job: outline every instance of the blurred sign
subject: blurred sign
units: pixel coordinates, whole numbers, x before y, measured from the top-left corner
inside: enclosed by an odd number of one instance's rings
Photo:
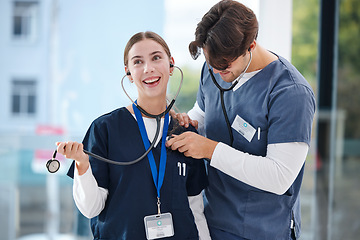
[[[65,129],[63,127],[47,125],[38,125],[36,129],[36,134],[39,135],[64,135],[65,133]]]

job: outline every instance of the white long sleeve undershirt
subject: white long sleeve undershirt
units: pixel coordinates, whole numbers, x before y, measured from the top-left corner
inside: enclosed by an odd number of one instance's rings
[[[79,210],[84,216],[88,218],[92,218],[100,214],[100,212],[104,209],[106,200],[108,195],[108,190],[104,188],[98,186],[97,182],[92,172],[91,165],[84,174],[80,176],[76,166],[74,171],[73,194],[74,200],[76,205]]]
[[[309,146],[303,142],[296,142],[272,144],[268,144],[267,149],[267,153],[265,157],[251,155],[235,149],[221,142],[217,144],[217,145],[213,153],[210,164],[213,167],[236,179],[254,187],[280,195],[285,193],[295,180],[305,161]],[[201,134],[203,131],[205,114],[200,108],[196,102],[193,108],[188,113],[190,119],[198,121],[198,130]]]
[[[73,197],[76,205],[79,210],[84,216],[88,218],[92,218],[100,214],[103,209],[104,209],[106,200],[108,196],[108,190],[104,188],[98,186],[97,182],[92,172],[91,165],[84,174],[80,176],[76,166],[74,172]],[[198,196],[189,196],[188,198],[190,207],[193,213],[195,219],[195,223],[198,229],[199,233],[199,240],[211,240],[207,224],[204,213],[204,206],[202,194],[201,192]],[[144,123],[149,139],[153,140],[155,136],[156,128],[156,123],[155,119],[144,118]],[[163,124],[163,120],[162,118],[160,132],[162,132]],[[156,142],[157,145],[161,138],[161,133]]]
[[[198,231],[199,236],[199,240],[211,240],[211,239],[206,219],[204,213],[204,208],[203,195],[201,192],[199,195],[193,196],[189,196],[188,198],[189,204],[193,214]]]

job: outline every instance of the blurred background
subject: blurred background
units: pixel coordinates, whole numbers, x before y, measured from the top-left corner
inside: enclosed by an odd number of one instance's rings
[[[195,101],[203,58],[193,61],[188,52],[188,44],[193,39],[196,25],[202,17],[217,0],[153,0],[122,1],[116,0],[99,1],[91,0],[0,0],[0,240],[91,239],[88,220],[77,211],[72,198],[72,180],[65,175],[71,160],[60,158],[61,170],[55,174],[49,174],[45,167],[47,160],[51,158],[57,141],[70,140],[81,141],[90,123],[97,117],[116,108],[129,105],[130,101],[121,89],[120,80],[125,73],[123,63],[123,50],[128,39],[136,32],[150,30],[159,33],[169,44],[176,65],[184,70],[184,83],[176,104],[178,111],[188,111]],[[359,239],[360,231],[360,173],[360,61],[360,0],[239,0],[254,10],[259,20],[260,29],[258,42],[266,48],[290,60],[312,85],[317,98],[317,111],[314,122],[312,145],[306,161],[306,168],[301,192],[302,214],[302,239],[307,240],[347,240]],[[171,79],[170,95],[178,87],[177,75]],[[134,95],[134,89],[127,90]]]

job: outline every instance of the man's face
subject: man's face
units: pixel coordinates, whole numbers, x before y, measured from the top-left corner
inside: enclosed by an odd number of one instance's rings
[[[219,73],[222,79],[226,82],[231,82],[233,81],[240,76],[246,68],[247,64],[248,64],[250,59],[250,55],[248,51],[246,54],[240,56],[229,64],[229,66],[224,70],[219,70],[213,67],[213,71],[215,74]],[[204,54],[206,59],[208,59],[208,57],[207,53],[205,49],[203,49]]]

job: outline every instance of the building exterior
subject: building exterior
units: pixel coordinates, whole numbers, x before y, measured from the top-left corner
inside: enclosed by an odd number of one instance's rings
[[[11,240],[33,235],[35,240],[47,236],[68,236],[90,233],[81,227],[82,223],[73,203],[71,191],[72,181],[64,176],[69,161],[63,161],[62,172],[52,175],[46,173],[45,163],[55,149],[55,141],[70,139],[80,141],[91,122],[94,118],[115,108],[129,104],[122,91],[120,81],[124,74],[123,57],[123,50],[128,39],[136,32],[151,30],[163,35],[164,9],[164,0],[158,1],[154,5],[151,1],[141,0],[135,5],[130,1],[98,1],[28,0],[0,0],[0,166],[0,189],[1,193],[0,204],[0,225],[1,239]]]
[[[0,131],[5,132],[19,131],[19,125],[22,132],[34,132],[39,125],[66,126],[69,132],[83,132],[90,120],[102,113],[127,103],[120,86],[120,79],[124,73],[122,59],[124,46],[131,35],[138,31],[150,30],[163,34],[164,3],[160,1],[155,4],[151,4],[146,1],[138,1],[139,7],[132,6],[131,2],[123,1],[109,1],[105,3],[82,1],[71,2],[58,0],[21,1],[1,0],[0,5],[1,16],[0,59],[1,118]],[[149,17],[148,12],[158,13]]]

